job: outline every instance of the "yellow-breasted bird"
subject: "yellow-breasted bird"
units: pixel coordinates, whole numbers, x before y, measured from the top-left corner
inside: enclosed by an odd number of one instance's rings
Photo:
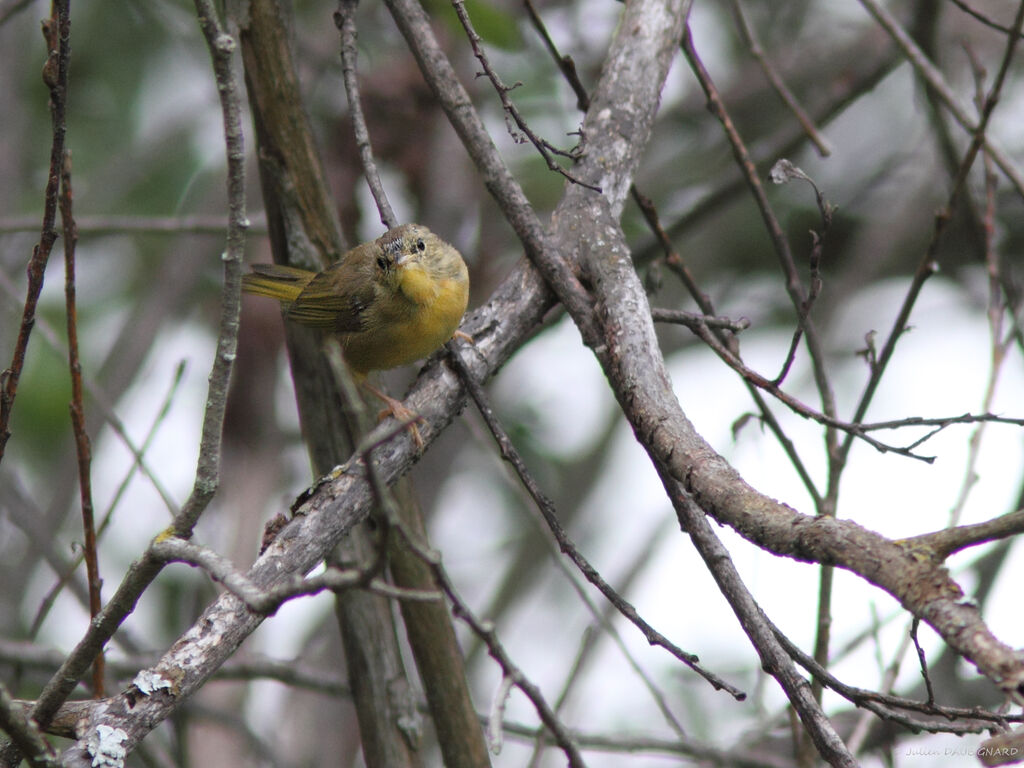
[[[275,298],[283,304],[288,320],[337,334],[347,363],[361,383],[369,372],[405,365],[429,355],[454,336],[468,303],[468,271],[460,253],[421,224],[405,224],[389,231],[376,240],[356,246],[321,273],[281,265],[256,264],[242,282],[243,292]],[[386,395],[367,387],[388,404],[395,416],[408,416],[408,410]]]

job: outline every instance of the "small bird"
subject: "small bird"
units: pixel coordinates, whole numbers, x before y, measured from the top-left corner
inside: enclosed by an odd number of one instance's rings
[[[398,402],[364,383],[369,371],[395,368],[427,356],[453,337],[467,307],[469,282],[467,268],[459,252],[424,226],[410,223],[394,228],[376,240],[356,246],[342,256],[340,260],[319,273],[282,265],[256,264],[242,280],[242,291],[280,300],[289,320],[337,334],[346,360],[357,380],[388,404],[390,412],[397,417],[413,415]]]

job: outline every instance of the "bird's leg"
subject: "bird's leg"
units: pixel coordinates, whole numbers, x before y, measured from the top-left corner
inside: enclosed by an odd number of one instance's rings
[[[400,421],[405,422],[417,449],[422,450],[424,446],[424,442],[415,422],[423,419],[414,411],[404,406],[402,402],[384,393],[371,385],[366,380],[361,383],[366,389],[385,403],[387,407],[380,411],[377,419],[382,419],[387,416],[391,416]]]

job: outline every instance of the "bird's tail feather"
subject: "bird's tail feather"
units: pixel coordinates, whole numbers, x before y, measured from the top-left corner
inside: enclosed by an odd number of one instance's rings
[[[292,303],[316,274],[306,270],[275,264],[255,264],[251,266],[252,272],[242,277],[242,290],[247,293],[275,298],[281,302]]]

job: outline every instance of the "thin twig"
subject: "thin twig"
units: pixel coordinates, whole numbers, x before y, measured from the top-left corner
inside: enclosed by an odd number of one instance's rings
[[[1024,718],[1024,714],[995,713],[981,708],[947,707],[847,685],[805,653],[776,627],[772,625],[776,637],[791,658],[830,689],[857,706],[870,710],[883,719],[901,723],[913,729],[936,733],[978,733],[994,726],[1004,726],[1009,722],[1019,722]],[[945,722],[910,719],[895,711],[900,709],[943,718]],[[958,720],[973,720],[978,722],[956,724]]]
[[[669,236],[662,226],[656,209],[652,201],[633,186],[633,198],[639,207],[663,251],[665,264],[675,273],[703,313],[708,316],[714,315],[714,307],[710,296],[699,288],[695,278],[687,265],[673,245]],[[739,351],[731,346],[734,352]]]
[[[708,328],[730,331],[734,333],[738,333],[750,327],[750,319],[743,317],[737,319],[721,316],[711,316],[694,313],[683,310],[675,310],[653,307],[651,311],[652,319],[656,322],[661,322],[682,325],[692,330],[696,329],[701,326]]]
[[[1018,34],[1010,35],[999,71],[985,101],[980,121],[975,125],[970,121],[960,123],[973,132],[972,141],[964,156],[945,206],[936,216],[932,238],[915,271],[906,295],[886,340],[878,354],[856,408],[853,421],[858,422],[863,420],[898,341],[907,330],[910,315],[924,284],[938,269],[936,258],[939,245],[978,153],[983,146],[995,158],[994,150],[986,137],[986,130],[999,97],[1024,21],[1024,2],[1019,6],[1014,26]],[[931,66],[916,47],[909,48],[900,42],[907,56],[932,88],[942,97],[944,83],[928,74]],[[899,43],[905,34],[892,17],[873,0],[860,0]],[[852,436],[848,435],[839,450],[839,455],[844,463],[852,444]],[[1019,188],[1024,196],[1024,181]]]
[[[971,117],[969,109],[963,105],[940,71],[929,59],[884,5],[876,0],[859,0],[893,39],[917,73],[935,93],[962,127],[977,136],[979,124]],[[1011,182],[1020,196],[1024,197],[1024,172],[1016,166],[1009,154],[988,135],[982,134],[981,138],[985,148],[998,166]],[[1015,23],[1013,32],[1008,41],[1009,46],[1014,46],[1021,35],[1020,29]]]
[[[22,318],[10,366],[0,374],[0,461],[2,461],[10,434],[9,427],[12,411],[43,284],[45,269],[57,235],[55,227],[60,181],[65,151],[67,90],[70,59],[70,0],[54,0],[50,17],[43,22],[43,32],[47,45],[47,58],[43,68],[43,79],[49,91],[52,128],[49,171],[44,196],[44,208],[40,238],[34,249],[27,268],[28,285]]]
[[[810,689],[777,639],[770,623],[738,573],[727,549],[716,535],[705,514],[682,487],[663,466],[655,466],[670,497],[681,527],[686,532],[760,657],[762,668],[776,680],[787,696],[822,758],[834,766],[855,766],[856,762],[844,744],[820,705],[810,693]]]
[[[811,408],[784,391],[772,381],[750,368],[727,349],[711,330],[702,324],[699,317],[695,317],[688,327],[726,363],[751,384],[773,396],[797,414],[832,428],[840,430],[863,440],[880,452],[891,452],[930,463],[934,462],[934,457],[915,454],[908,448],[896,446],[882,442],[870,436],[859,424],[832,418]]]
[[[236,353],[239,324],[241,283],[241,268],[245,242],[245,232],[249,225],[246,215],[245,188],[245,156],[240,98],[231,62],[237,43],[221,23],[212,0],[195,0],[199,23],[210,51],[217,88],[221,103],[227,161],[227,189],[229,213],[226,248],[221,257],[225,267],[215,359],[209,377],[209,387],[203,422],[195,481],[192,492],[172,526],[177,536],[187,538],[215,493],[219,483],[222,434],[228,387]]]
[[[986,151],[982,156],[984,179],[985,200],[983,217],[984,259],[988,281],[987,317],[989,329],[990,369],[981,405],[985,412],[990,411],[995,399],[997,385],[1013,336],[1003,337],[1003,320],[1006,310],[1000,278],[1000,266],[995,240],[996,193],[997,179],[990,157]],[[976,485],[979,476],[977,468],[981,452],[982,442],[988,422],[982,421],[972,431],[968,441],[968,455],[965,463],[963,480],[955,502],[950,510],[948,526],[954,526],[959,523],[971,491]],[[979,110],[983,110],[986,100],[984,89],[985,70],[970,46],[965,46],[975,79],[976,100]]]
[[[154,555],[168,562],[180,562],[200,568],[243,602],[254,613],[273,615],[284,603],[300,597],[315,595],[327,590],[335,592],[361,587],[384,597],[401,600],[436,601],[443,599],[439,592],[407,589],[395,586],[375,577],[380,569],[374,564],[367,569],[359,568],[346,569],[330,568],[318,575],[304,578],[298,573],[269,588],[262,587],[249,579],[225,557],[211,549],[173,537],[167,537],[156,542],[153,547]]]
[[[1020,36],[1021,32],[1010,27],[1003,25],[974,8],[962,0],[950,0],[954,5],[983,24],[991,28],[1003,33]]]
[[[450,0],[470,42],[474,54],[481,64],[487,77],[491,82],[500,99],[504,109],[514,122],[517,127],[537,149],[550,170],[558,172],[572,183],[577,184],[598,193],[602,191],[600,187],[578,179],[553,159],[552,152],[575,160],[579,153],[579,148],[573,151],[567,152],[558,149],[535,134],[530,128],[508,95],[512,88],[505,85],[491,65],[481,46],[482,40],[475,30],[465,8],[463,0]],[[511,131],[512,138],[521,144],[522,138]]]
[[[91,235],[99,236],[112,234],[116,235],[129,233],[178,235],[182,234],[223,236],[228,224],[227,216],[197,214],[180,216],[165,216],[105,215],[79,216],[75,219],[79,236]],[[0,217],[0,235],[28,231],[38,231],[38,217],[22,216]],[[263,214],[259,213],[251,219],[250,234],[267,234],[267,223]]]
[[[917,634],[920,623],[920,619],[914,617],[911,623],[910,633],[918,658],[927,693],[927,704],[934,706],[935,700],[934,692],[928,669],[926,655],[919,642]]]
[[[801,311],[807,299],[788,241],[772,209],[749,152],[727,111],[720,95],[694,46],[689,26],[687,26],[683,38],[683,51],[706,96],[709,108],[721,124],[731,146],[734,156],[760,212],[785,278],[785,286],[807,340],[807,347],[811,358],[814,377],[822,403],[823,413],[834,418],[836,414],[835,399],[825,366],[825,357],[818,334],[810,318]],[[835,439],[831,430],[826,430],[826,441],[830,447]]]
[[[704,92],[711,110],[723,127],[742,175],[758,206],[784,275],[786,290],[797,313],[798,324],[805,335],[814,379],[822,405],[822,415],[827,421],[838,418],[834,393],[828,375],[820,338],[809,316],[802,311],[807,301],[789,245],[772,210],[749,152],[730,118],[716,87],[694,47],[688,24],[683,35],[683,51]],[[834,495],[838,486],[840,468],[836,453],[838,442],[836,430],[826,421],[821,421],[826,425],[825,442],[829,465],[829,493],[823,496],[816,489],[802,461],[794,465],[816,502],[818,515],[830,515],[835,513]],[[769,424],[790,457],[798,457],[796,450],[772,417]],[[767,415],[767,407],[755,397],[763,412]],[[738,361],[738,353],[731,355]]]
[[[650,644],[662,647],[675,657],[707,680],[717,690],[725,690],[738,700],[746,698],[744,693],[700,666],[698,657],[682,650],[647,623],[630,603],[620,596],[579,551],[559,522],[554,505],[539,487],[525,465],[507,433],[497,419],[481,386],[477,383],[457,352],[452,348],[450,358],[466,389],[495,439],[502,456],[514,469],[539,510],[562,551],[576,566],[589,582],[595,586],[623,616],[638,628]]]
[[[814,124],[813,120],[802,108],[796,98],[766,56],[743,11],[739,0],[730,0],[733,14],[745,42],[770,83],[783,102],[791,111],[808,138],[814,145],[822,157],[831,156],[831,147]]]
[[[531,0],[524,0],[524,6],[533,25],[567,81],[577,97],[577,108],[582,112],[586,112],[590,105],[590,97],[580,79],[574,62],[571,56],[560,54],[544,23]]]
[[[541,721],[565,754],[570,768],[585,768],[585,763],[572,735],[549,705],[539,687],[532,682],[513,661],[501,643],[492,624],[480,620],[462,599],[438,559],[429,553],[419,552],[425,563],[431,568],[437,583],[451,602],[453,614],[467,624],[486,645],[491,656],[500,666],[503,676],[507,678],[529,699]],[[411,537],[405,539],[415,551],[418,547]]]
[[[66,152],[61,174],[60,207],[62,221],[65,261],[65,286],[69,376],[71,383],[71,400],[69,407],[76,450],[83,532],[83,556],[86,566],[90,617],[95,618],[101,610],[101,588],[91,483],[91,467],[92,455],[90,439],[86,431],[81,362],[79,358],[75,263],[77,234],[73,211],[73,194],[71,180],[71,154]],[[94,698],[104,697],[104,658],[101,652],[94,661],[92,671],[92,685]]]
[[[219,456],[226,394],[236,350],[240,299],[241,267],[245,230],[248,224],[245,214],[245,176],[240,103],[231,65],[231,56],[235,47],[234,39],[224,30],[210,0],[196,0],[198,19],[210,50],[223,113],[227,154],[229,217],[226,250],[222,257],[225,273],[216,356],[211,370],[195,484],[188,501],[175,518],[171,529],[176,536],[187,538],[216,490],[219,479]],[[81,675],[135,606],[139,597],[158,575],[164,564],[149,548],[130,567],[112,598],[90,625],[85,635],[44,688],[33,711],[33,717],[42,724],[48,721],[74,688]]]
[[[835,208],[828,201],[811,177],[784,157],[774,164],[769,174],[772,181],[777,184],[787,183],[792,180],[803,180],[813,188],[822,222],[821,232],[811,231],[812,247],[809,257],[809,292],[798,309],[801,319],[794,332],[790,347],[780,372],[772,382],[779,386],[785,379],[794,361],[805,325],[812,308],[822,289],[821,263],[825,238],[831,227]]]
[[[381,221],[388,229],[395,227],[399,221],[389,202],[378,172],[374,158],[369,134],[361,104],[358,78],[357,55],[357,36],[355,18],[358,0],[339,0],[338,9],[334,15],[335,24],[340,34],[340,51],[343,77],[356,143],[366,180],[377,206]]]

